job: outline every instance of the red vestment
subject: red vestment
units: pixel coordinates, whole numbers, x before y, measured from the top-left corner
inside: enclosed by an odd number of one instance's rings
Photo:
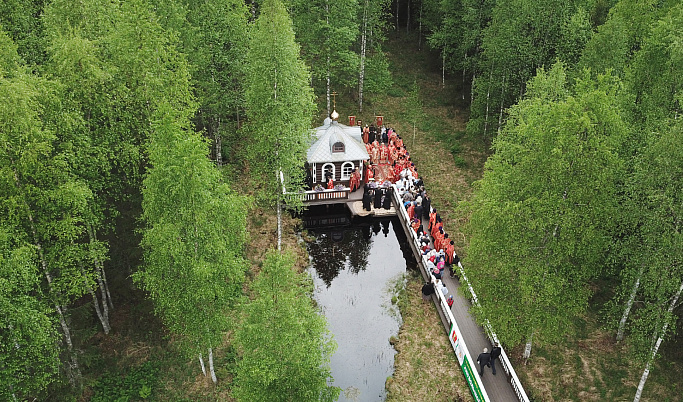
[[[334,183],[332,179],[329,179],[328,183],[327,184],[327,189],[334,189]]]
[[[373,164],[377,164],[379,161],[379,151],[378,147],[373,146],[372,151],[371,150],[372,154],[371,159]]]
[[[357,169],[355,170],[354,170],[351,176],[349,184],[350,189],[351,193],[360,187],[360,174]]]
[[[388,148],[384,145],[383,144],[380,148],[380,161],[382,162],[386,162],[388,159]]]
[[[453,262],[454,250],[454,245],[450,244],[450,242],[445,246],[445,251],[446,261],[450,266]]]

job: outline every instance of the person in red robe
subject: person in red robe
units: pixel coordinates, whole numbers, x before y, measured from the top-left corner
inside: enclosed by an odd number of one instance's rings
[[[327,189],[334,189],[334,183],[332,178],[330,178],[327,183]]]
[[[433,209],[429,214],[429,229],[431,233],[431,231],[436,222],[436,218],[437,214],[436,209]]]
[[[372,163],[371,163],[367,165],[366,169],[366,173],[365,178],[366,182],[368,182],[371,180],[369,179],[374,179],[374,171]]]
[[[388,147],[388,161],[390,164],[397,160],[397,156],[398,158],[398,153],[395,146],[394,147],[393,143],[389,143],[391,144]]]
[[[446,263],[450,265],[454,264],[453,263],[454,253],[454,242],[451,240],[445,247],[445,251]]]
[[[369,127],[366,125],[363,129],[363,137],[362,137],[365,144],[368,144],[369,140]]]
[[[360,174],[357,167],[356,169],[355,166],[349,182],[350,191],[353,192],[359,188],[360,186],[360,178],[361,180]]]
[[[413,218],[412,221],[411,226],[413,230],[417,233],[419,229],[420,223],[420,222],[417,218]]]
[[[411,202],[408,208],[407,207],[407,212],[410,220],[412,220],[414,217],[414,208],[415,208],[413,203]]]
[[[383,144],[380,148],[380,159],[381,163],[386,163],[388,159],[388,150],[387,146]]]
[[[376,141],[375,143],[373,143],[372,153],[371,160],[372,158],[372,163],[375,164],[379,163],[379,148],[380,147],[373,145],[378,143]]]

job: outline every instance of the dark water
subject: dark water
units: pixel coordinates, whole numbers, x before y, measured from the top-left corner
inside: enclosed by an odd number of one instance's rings
[[[315,236],[315,241],[307,244],[311,262],[310,271],[316,288],[315,297],[339,347],[330,360],[335,385],[343,389],[340,401],[383,401],[385,397],[385,380],[392,375],[395,351],[389,343],[389,337],[397,334],[400,324],[400,314],[391,301],[398,283],[402,283],[406,269],[415,269],[415,262],[398,219],[371,220],[365,219],[349,222],[349,217],[343,215],[343,211],[307,211],[303,222],[328,225],[317,228],[308,227],[309,232]]]

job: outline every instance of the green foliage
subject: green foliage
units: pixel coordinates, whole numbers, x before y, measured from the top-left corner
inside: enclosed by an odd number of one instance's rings
[[[359,62],[359,55],[353,51],[352,47],[359,34],[359,26],[357,17],[359,6],[357,0],[340,0],[336,1],[322,0],[313,1],[309,0],[293,1],[291,13],[297,40],[301,47],[303,57],[312,70],[313,84],[317,94],[326,94],[327,80],[329,76],[331,89],[339,91],[343,89],[354,89],[357,83],[357,73]]]
[[[41,65],[45,60],[45,46],[43,22],[40,17],[46,0],[3,0],[0,4],[0,29],[4,29],[10,36],[16,44],[19,55],[30,65]]]
[[[206,144],[198,134],[184,130],[185,118],[168,107],[159,110],[159,119],[154,123],[151,143],[148,148],[151,168],[144,182],[143,197],[143,218],[147,225],[143,235],[142,245],[145,250],[145,268],[134,275],[134,280],[150,293],[157,312],[171,331],[179,336],[183,350],[189,354],[196,354],[220,343],[224,332],[229,328],[226,312],[235,298],[241,293],[245,267],[241,257],[246,239],[246,198],[234,194],[221,179],[220,173],[206,157]]]
[[[318,314],[312,303],[310,278],[293,272],[294,257],[290,254],[282,255],[272,250],[267,253],[261,273],[253,284],[255,298],[242,306],[243,321],[234,333],[240,354],[234,383],[233,394],[239,401],[332,401],[338,398],[341,389],[327,385],[331,381],[329,363],[330,357],[336,347],[327,329],[324,317]]]
[[[304,173],[303,166],[310,139],[310,125],[314,109],[313,92],[309,85],[310,75],[305,65],[299,58],[299,46],[295,43],[292,23],[282,3],[278,0],[266,0],[261,7],[260,15],[252,27],[246,66],[245,94],[248,122],[243,131],[249,148],[249,172],[252,179],[260,188],[259,197],[271,206],[281,197],[283,185],[280,181],[280,170],[284,175],[284,188],[288,191],[295,191],[303,186]]]
[[[648,36],[643,40],[642,47],[635,55],[627,73],[627,81],[636,99],[634,122],[638,123],[643,122],[646,127],[652,129],[663,123],[664,125],[670,119],[677,119],[682,113],[681,106],[683,102],[683,48],[680,43],[683,39],[683,5],[679,4],[656,22]]]
[[[636,356],[643,360],[648,359],[656,337],[669,335],[660,333],[665,322],[670,322],[669,328],[676,328],[678,315],[667,312],[673,296],[678,290],[683,276],[683,237],[681,233],[681,218],[683,214],[683,153],[680,144],[683,139],[683,126],[679,120],[671,120],[669,126],[650,136],[648,144],[635,165],[635,171],[628,184],[629,191],[623,215],[638,229],[624,240],[626,266],[621,273],[623,280],[619,300],[626,300],[636,278],[641,279],[638,294],[639,303],[629,317],[630,343]]]
[[[187,22],[190,26],[180,32],[184,51],[190,64],[192,79],[192,85],[199,107],[194,119],[199,130],[206,130],[210,138],[220,134],[223,142],[229,144],[227,161],[233,161],[237,156],[236,149],[240,142],[237,130],[237,122],[240,110],[244,108],[244,69],[248,38],[247,31],[247,7],[244,2],[237,0],[220,0],[218,1],[192,1],[187,4]]]
[[[559,59],[570,63],[577,58],[590,33],[587,14],[580,8],[580,1],[555,0],[540,2],[524,0],[514,0],[505,2],[497,2],[492,12],[491,22],[484,30],[481,43],[482,55],[477,67],[479,71],[473,86],[474,96],[468,128],[469,132],[488,136],[500,129],[500,125],[506,114],[505,109],[515,103],[520,95],[524,93],[526,84],[533,76],[537,68],[549,65]]]
[[[121,402],[136,401],[149,399],[153,395],[154,391],[158,384],[158,380],[159,370],[158,365],[148,361],[137,367],[132,368],[127,372],[120,372],[115,370],[107,373],[101,377],[93,387],[93,391],[92,402],[108,402],[112,401]]]
[[[600,273],[618,209],[616,200],[617,184],[623,164],[614,151],[620,147],[627,129],[619,113],[617,105],[618,81],[607,75],[593,81],[586,76],[578,82],[572,94],[566,90],[564,67],[558,63],[547,73],[541,69],[529,84],[527,97],[511,109],[509,120],[494,143],[495,154],[487,161],[483,179],[476,184],[477,194],[468,206],[471,216],[467,230],[470,240],[467,257],[468,275],[483,305],[478,316],[488,318],[505,344],[515,346],[534,333],[534,341],[554,342],[570,331],[574,317],[585,310],[590,292],[586,283]]]
[[[13,395],[20,400],[39,393],[54,380],[58,367],[58,336],[52,316],[46,300],[40,289],[40,283],[35,261],[35,251],[31,246],[14,244],[11,233],[4,228],[0,230],[0,368],[0,396],[4,400],[11,400]]]

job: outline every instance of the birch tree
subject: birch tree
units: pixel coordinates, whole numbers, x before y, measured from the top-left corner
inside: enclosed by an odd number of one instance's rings
[[[240,141],[237,131],[244,113],[244,64],[248,40],[247,29],[247,21],[248,11],[245,3],[237,0],[222,0],[218,1],[192,1],[187,4],[187,20],[188,24],[181,36],[184,52],[187,56],[190,67],[193,90],[198,103],[198,109],[193,119],[198,130],[204,130],[213,143],[215,161],[220,167],[224,161],[234,162],[239,155],[238,148]],[[229,154],[223,155],[224,149]]]
[[[358,100],[359,110],[362,114],[364,97],[367,93],[381,94],[391,86],[391,80],[386,59],[381,49],[381,44],[385,37],[388,9],[391,5],[390,0],[362,0],[359,11],[360,27],[360,57],[358,87]]]
[[[295,41],[292,22],[281,0],[265,0],[260,9],[260,15],[251,28],[246,67],[245,94],[248,122],[243,131],[249,145],[248,153],[249,173],[253,181],[260,189],[259,193],[260,201],[277,209],[278,217],[278,247],[281,241],[281,229],[280,216],[283,191],[295,192],[303,187],[305,173],[303,168],[310,139],[310,127],[314,105],[309,71],[299,57],[300,51]]]
[[[543,2],[537,2],[525,0],[515,0],[508,2],[497,2],[492,12],[491,23],[484,29],[481,46],[483,53],[478,66],[481,72],[474,85],[474,93],[468,131],[486,136],[492,136],[501,128],[506,109],[520,99],[525,92],[525,85],[533,76],[537,68],[547,66],[563,55],[562,49],[567,47],[566,43],[578,42],[580,46],[585,39],[583,35],[576,38],[566,38],[563,34],[578,34],[583,31],[572,28],[581,24],[571,24],[572,18],[577,12],[577,2],[555,0]],[[574,58],[574,53],[565,53]]]
[[[242,305],[243,320],[235,332],[235,339],[239,353],[234,382],[233,394],[238,401],[266,400],[271,401],[335,401],[340,393],[340,389],[331,385],[331,372],[329,360],[336,347],[327,329],[324,317],[318,314],[311,299],[312,284],[309,277],[293,272],[294,256],[290,253],[281,254],[272,250],[267,253],[260,274],[253,283],[254,299]]]
[[[330,94],[334,91],[349,90],[356,87],[359,58],[353,47],[359,35],[359,25],[357,17],[359,5],[357,0],[343,0],[339,1],[325,0],[310,1],[300,0],[293,3],[292,15],[297,41],[301,46],[302,56],[311,69],[313,84],[316,94],[325,94],[328,115],[332,112]]]
[[[675,328],[679,317],[673,310],[680,305],[680,295],[683,288],[683,236],[682,232],[683,212],[683,152],[679,145],[683,139],[683,126],[679,120],[669,120],[669,126],[650,136],[649,143],[636,164],[634,174],[630,181],[630,204],[626,204],[632,214],[637,214],[635,240],[629,243],[633,250],[622,274],[623,279],[619,300],[626,300],[618,335],[624,335],[634,354],[646,365],[634,401],[639,400],[651,368],[657,358],[660,345],[671,333],[670,327]]]
[[[529,356],[533,340],[542,343],[555,341],[571,330],[574,317],[585,311],[590,293],[587,281],[597,276],[604,261],[618,206],[616,200],[616,182],[623,165],[615,153],[627,128],[619,114],[617,98],[618,82],[608,75],[592,82],[585,74],[572,93],[566,88],[564,67],[558,63],[547,73],[541,69],[529,84],[525,98],[510,110],[510,118],[494,143],[495,154],[487,160],[484,176],[477,184],[474,199],[469,205],[471,216],[467,229],[470,240],[467,257],[468,276],[482,303],[482,309],[476,312],[479,318],[488,318],[504,343],[511,345],[527,342],[525,357]]]
[[[0,231],[0,395],[3,400],[13,401],[24,400],[43,391],[56,377],[58,369],[59,349],[55,347],[59,339],[53,316],[46,298],[40,288],[40,275],[37,269],[35,249],[29,245],[16,242],[17,237],[11,231],[4,227]]]
[[[213,368],[213,349],[221,343],[223,334],[231,328],[228,318],[229,310],[236,297],[240,295],[246,266],[241,256],[246,238],[246,199],[233,193],[221,179],[221,175],[207,157],[206,144],[197,133],[192,132],[188,126],[190,114],[162,106],[157,114],[159,118],[154,122],[149,154],[151,167],[144,182],[143,195],[143,217],[146,227],[143,233],[144,268],[134,274],[133,280],[147,291],[154,303],[155,311],[172,333],[178,336],[181,349],[189,355],[199,356],[203,367],[202,353],[208,353],[213,382],[217,382]]]
[[[45,280],[45,293],[48,294],[58,318],[66,351],[66,368],[69,380],[75,385],[80,381],[80,369],[68,319],[67,309],[70,303],[84,294],[88,286],[94,286],[93,271],[82,272],[79,248],[85,236],[87,208],[92,199],[92,193],[86,184],[76,178],[71,169],[73,155],[63,148],[54,133],[55,127],[49,116],[49,106],[54,100],[54,83],[26,73],[20,68],[10,77],[0,77],[0,144],[0,173],[3,184],[0,188],[0,197],[3,201],[1,218],[7,226],[16,228],[17,235],[36,249],[36,263]]]

